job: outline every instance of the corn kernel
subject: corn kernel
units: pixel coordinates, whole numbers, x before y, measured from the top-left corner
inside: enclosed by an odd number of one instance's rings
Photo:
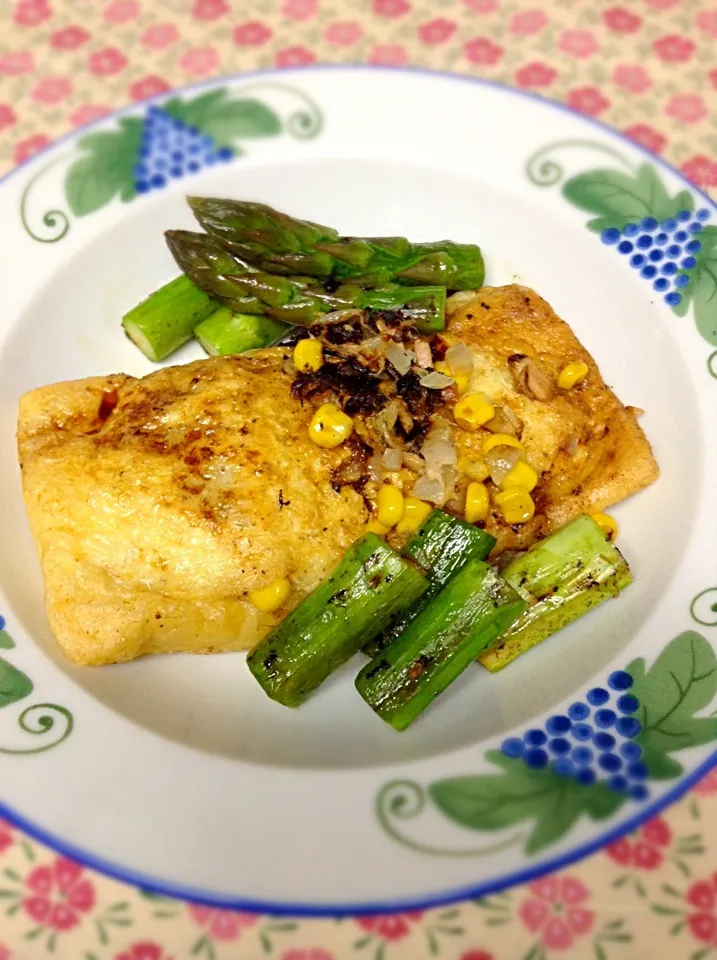
[[[495,416],[495,409],[483,394],[469,394],[461,399],[454,405],[453,412],[456,423],[465,430],[474,431],[490,420]]]
[[[489,502],[488,491],[484,483],[477,482],[471,482],[466,491],[465,518],[467,522],[474,523],[478,521],[485,520],[488,514]]]
[[[280,578],[267,586],[250,592],[249,597],[250,602],[260,611],[266,613],[271,613],[278,609],[287,600],[290,593],[291,587],[290,581],[286,578]]]
[[[368,525],[367,530],[380,536],[384,536],[388,533],[390,528],[386,526],[381,523],[374,517],[369,521]]]
[[[332,403],[325,403],[315,412],[308,429],[310,439],[317,445],[324,448],[335,448],[348,439],[353,431],[353,420]]]
[[[522,449],[520,442],[514,437],[510,435],[501,433],[495,433],[485,438],[481,445],[482,452],[486,454],[495,447],[500,445],[509,446]]]
[[[431,504],[425,502],[415,497],[407,497],[404,502],[403,516],[396,526],[397,533],[402,535],[414,533],[421,525],[431,512],[433,508]]]
[[[471,480],[482,481],[486,479],[490,476],[490,469],[485,461],[481,459],[472,459],[466,456],[461,456],[458,461],[458,471],[468,476]]]
[[[404,511],[404,497],[400,490],[391,485],[385,484],[379,489],[377,499],[377,518],[380,523],[388,528],[395,526],[402,518]]]
[[[320,340],[308,338],[299,341],[294,348],[293,356],[294,364],[297,370],[302,371],[308,369],[316,372],[322,366],[324,361],[323,354],[323,346]]]
[[[535,506],[528,490],[520,486],[512,486],[507,489],[496,494],[494,498],[496,504],[499,508],[505,522],[512,525],[526,522],[534,516]]]
[[[616,539],[618,532],[618,526],[614,518],[607,514],[598,512],[591,515],[592,519],[596,522],[610,540],[614,541]]]
[[[450,369],[448,365],[445,361],[441,360],[440,361],[436,361],[433,365],[435,371],[440,373],[446,376],[452,376]]]
[[[470,379],[469,375],[461,373],[455,373],[450,375],[452,375],[455,382],[458,393],[461,395],[465,394],[469,388],[470,384]]]
[[[500,484],[501,489],[506,489],[513,486],[521,486],[529,492],[533,490],[538,481],[538,474],[529,464],[520,459],[513,467]]]
[[[566,365],[560,372],[557,379],[557,384],[559,388],[566,390],[570,389],[583,381],[588,374],[589,370],[588,365],[581,361],[577,361]]]

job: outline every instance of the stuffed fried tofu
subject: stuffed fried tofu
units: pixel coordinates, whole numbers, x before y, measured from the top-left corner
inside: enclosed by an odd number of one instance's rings
[[[357,311],[311,328],[310,336],[321,343],[321,363],[296,369],[293,345],[162,369],[140,380],[120,375],[39,388],[21,400],[18,437],[25,500],[42,567],[49,622],[65,654],[77,664],[103,664],[163,651],[209,652],[250,647],[313,589],[368,527],[383,533],[398,547],[434,505],[477,523],[497,538],[494,557],[507,548],[525,548],[579,513],[600,511],[654,481],[658,468],[632,408],[624,407],[605,385],[594,362],[546,302],[525,287],[512,286],[462,293],[451,298],[446,331],[422,335],[402,311]],[[517,486],[528,495],[529,508],[510,494]],[[404,497],[398,508],[387,486]]]

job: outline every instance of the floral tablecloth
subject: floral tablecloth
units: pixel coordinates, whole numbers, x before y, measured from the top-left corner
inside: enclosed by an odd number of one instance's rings
[[[717,197],[717,0],[296,0],[0,0],[0,174],[42,149],[56,137],[122,106],[211,75],[324,62],[361,62],[428,67],[490,78],[553,98],[613,126],[673,163],[699,186]],[[564,872],[486,899],[402,915],[331,920],[296,920],[217,910],[150,895],[101,876],[56,855],[0,820],[0,960],[33,960],[53,955],[60,960],[246,960],[268,956],[283,960],[421,960],[432,956],[456,960],[634,960],[658,958],[701,960],[717,954],[717,770],[681,802],[637,832]]]

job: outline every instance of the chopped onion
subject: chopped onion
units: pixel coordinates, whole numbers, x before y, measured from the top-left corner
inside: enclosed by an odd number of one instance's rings
[[[427,389],[431,389],[440,390],[452,385],[454,382],[452,378],[440,373],[436,371],[431,371],[420,378],[420,385]]]
[[[388,471],[397,471],[401,469],[402,461],[402,450],[395,448],[389,448],[383,453],[382,464],[384,469]]]
[[[401,346],[392,342],[388,347],[385,354],[386,358],[393,366],[400,375],[404,375],[410,370],[413,360],[412,355]]]
[[[445,486],[443,478],[439,473],[424,473],[416,482],[413,487],[412,495],[418,498],[441,506],[445,501]]]
[[[503,433],[520,438],[522,431],[523,424],[520,420],[507,405],[495,405],[495,414],[493,418],[485,424],[485,427],[493,433]]]
[[[364,310],[353,307],[326,313],[321,318],[321,324],[333,324],[342,323],[352,319],[364,319]]]
[[[530,398],[542,401],[550,401],[553,397],[553,386],[552,382],[536,362],[524,355],[516,354],[508,359],[508,364],[518,390]]]
[[[576,455],[578,448],[579,443],[579,439],[576,435],[571,435],[565,442],[564,449],[568,456],[573,457]]]
[[[490,469],[491,478],[496,485],[500,485],[518,461],[520,457],[520,452],[517,448],[505,445],[498,445],[490,450],[485,456],[487,462]]]
[[[425,341],[417,340],[414,345],[414,349],[416,357],[416,361],[419,366],[423,368],[430,368],[433,364],[433,359],[430,345]]]
[[[457,343],[450,346],[447,351],[445,356],[445,360],[454,374],[470,375],[473,369],[473,355],[467,346],[462,343]]]
[[[369,476],[373,481],[382,482],[385,478],[385,472],[383,466],[383,458],[379,455],[374,455],[367,461],[367,467]]]
[[[438,469],[444,466],[448,466],[455,467],[457,463],[457,456],[455,448],[452,442],[441,437],[433,438],[430,433],[422,447],[421,451],[426,463],[426,468],[429,473],[434,469]]]

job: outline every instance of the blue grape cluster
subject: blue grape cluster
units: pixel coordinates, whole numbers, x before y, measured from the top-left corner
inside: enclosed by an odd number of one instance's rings
[[[595,687],[588,691],[584,701],[574,702],[564,715],[555,715],[548,718],[543,729],[529,729],[522,738],[510,737],[503,741],[500,749],[508,757],[521,759],[532,769],[550,768],[558,775],[572,778],[584,785],[602,782],[615,791],[628,794],[634,800],[643,801],[650,795],[646,783],[648,769],[642,758],[642,747],[634,741],[641,731],[641,723],[632,715],[638,710],[639,702],[629,691],[634,681],[626,671],[615,671],[608,677],[607,688]]]
[[[142,138],[134,170],[135,188],[139,194],[165,187],[170,180],[180,178],[197,172],[204,167],[231,160],[235,152],[229,147],[217,148],[211,137],[171,116],[159,107],[152,106],[147,111],[142,132]]]
[[[618,252],[629,257],[630,266],[639,271],[641,277],[652,282],[653,290],[663,294],[665,302],[672,307],[677,306],[682,300],[682,295],[679,291],[689,284],[689,273],[697,264],[696,254],[701,250],[702,245],[697,236],[703,228],[703,224],[710,216],[710,210],[702,209],[695,214],[686,210],[679,211],[676,216],[659,222],[653,217],[644,218],[640,224],[627,224],[622,231],[615,228],[605,229],[600,236],[604,244],[616,246]]]

